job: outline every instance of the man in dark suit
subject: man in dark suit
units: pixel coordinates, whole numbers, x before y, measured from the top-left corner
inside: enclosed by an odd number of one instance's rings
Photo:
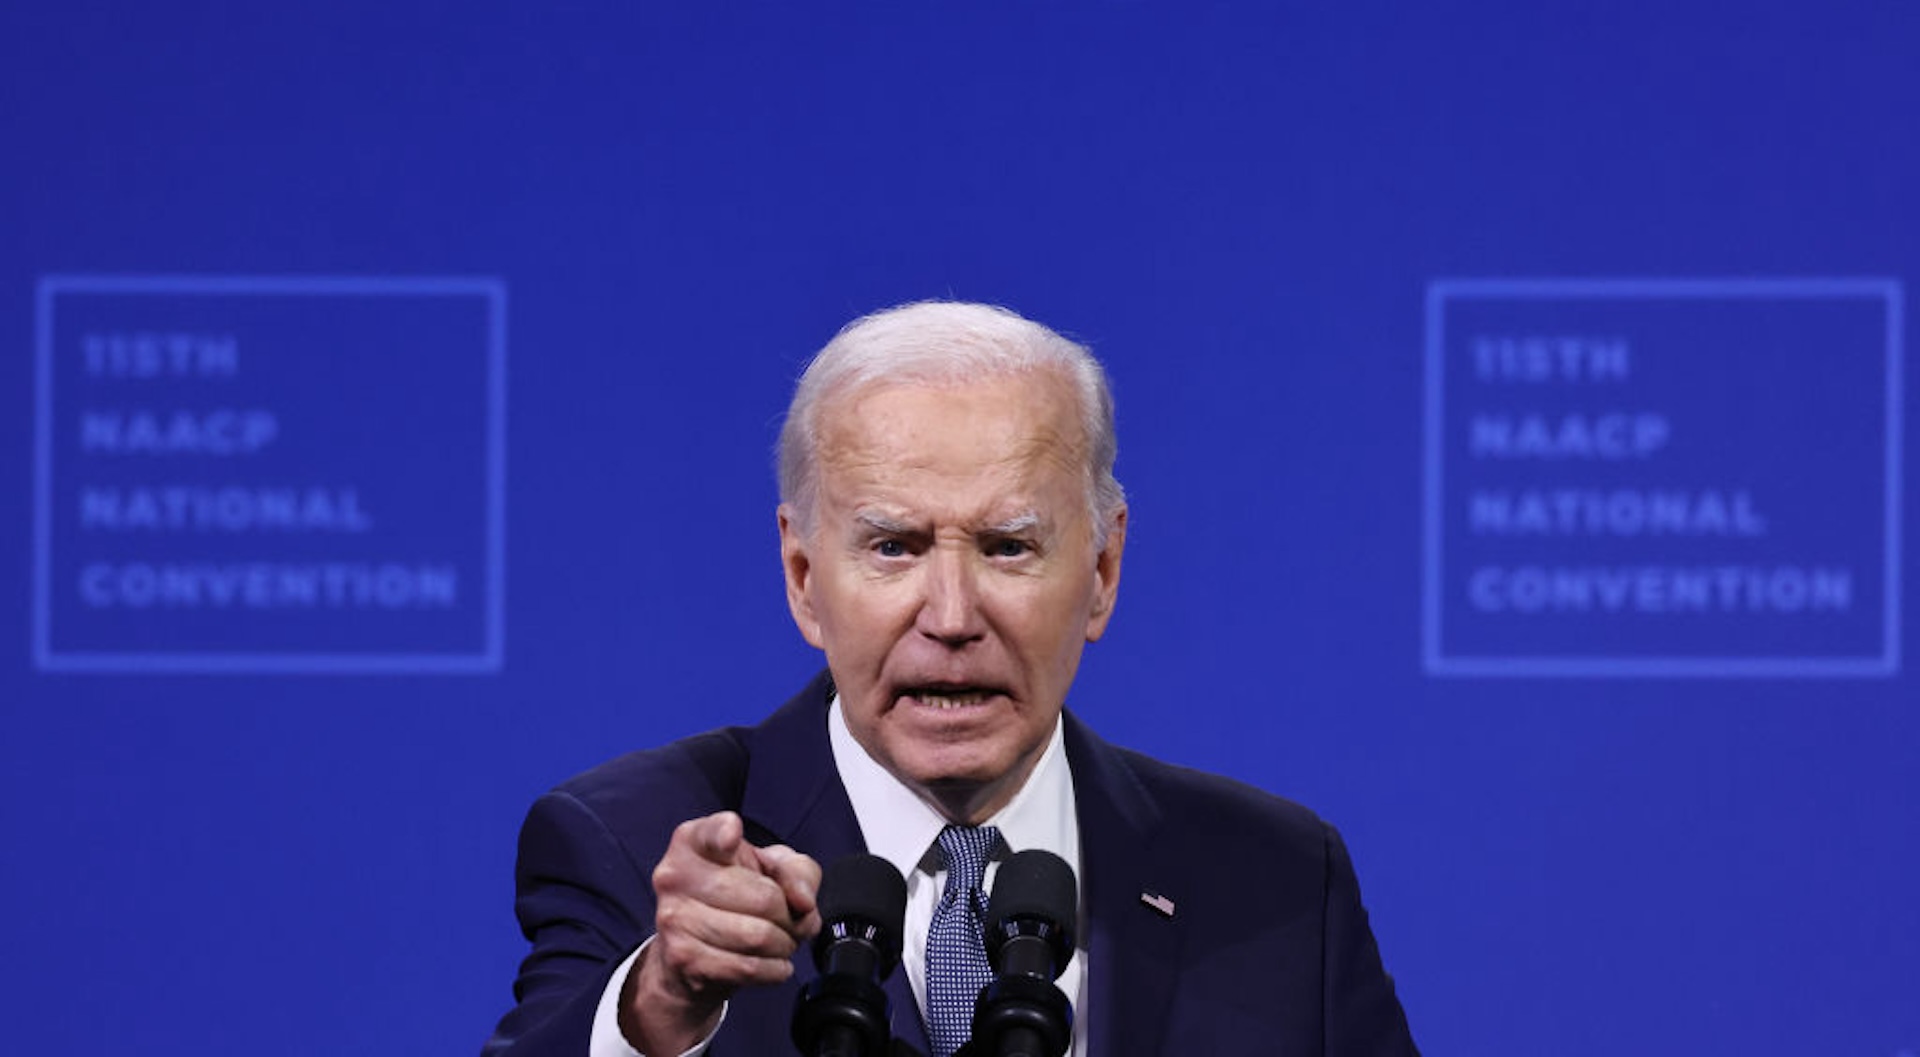
[[[1080,944],[1059,985],[1075,1005],[1074,1055],[1163,1053],[1400,1054],[1414,1051],[1402,1011],[1381,963],[1338,835],[1303,808],[1231,781],[1177,768],[1108,746],[1062,709],[1085,643],[1100,638],[1115,604],[1128,515],[1115,478],[1112,410],[1103,373],[1085,349],[1034,323],[986,306],[923,302],[855,321],[821,352],[801,379],[782,434],[780,532],[788,600],[801,634],[826,653],[829,671],[760,726],[719,731],[614,761],[569,782],[537,802],[522,833],[516,910],[533,945],[515,988],[518,1001],[487,1046],[490,1054],[783,1053],[796,990],[813,972],[799,948],[820,926],[814,900],[822,862],[867,849],[892,859],[909,879],[906,970],[890,979],[895,1037],[939,1057],[952,1051],[953,936],[978,933],[977,904],[991,883],[959,848],[977,843],[990,859],[1033,845],[1063,854],[1080,875]]]

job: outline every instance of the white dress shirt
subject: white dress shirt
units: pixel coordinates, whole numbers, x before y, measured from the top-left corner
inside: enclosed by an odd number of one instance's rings
[[[894,864],[906,880],[908,894],[902,961],[913,995],[923,1009],[926,1003],[925,944],[931,918],[945,884],[945,870],[935,839],[948,822],[940,813],[868,755],[847,728],[837,695],[830,705],[828,725],[835,766],[847,792],[868,850]],[[1057,720],[1051,739],[1027,781],[1006,806],[982,824],[997,827],[1009,852],[1039,849],[1054,852],[1074,868],[1077,880],[1081,871],[1079,836],[1072,778],[1064,750],[1062,724]],[[1088,1050],[1087,914],[1082,884],[1075,953],[1056,983],[1075,1009],[1072,1057],[1086,1057]],[[642,1057],[625,1042],[616,1022],[621,987],[640,951],[636,949],[614,973],[601,1000],[593,1026],[589,1057]],[[717,1030],[682,1057],[697,1057],[721,1031]],[[990,893],[998,863],[989,863],[984,883]],[[918,1015],[919,1011],[895,1011],[895,1016]]]

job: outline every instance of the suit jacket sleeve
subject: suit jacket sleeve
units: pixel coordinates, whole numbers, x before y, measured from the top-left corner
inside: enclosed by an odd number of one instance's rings
[[[549,792],[535,802],[521,831],[517,869],[515,913],[532,947],[513,986],[517,1005],[504,1018],[483,1052],[490,1057],[585,1057],[594,1016],[613,969],[650,934],[653,914],[650,868],[636,863],[602,818],[569,791]]]
[[[619,963],[651,934],[656,909],[650,874],[680,822],[740,806],[747,757],[735,730],[722,730],[615,759],[571,780],[535,801],[521,830],[518,850],[515,910],[522,932],[533,945],[514,983],[515,1007],[504,1017],[483,1051],[485,1057],[585,1057],[598,1002]]]
[[[1325,1053],[1332,1055],[1405,1055],[1417,1053],[1391,977],[1386,973],[1362,901],[1357,877],[1344,841],[1333,827],[1326,825],[1326,893],[1324,953],[1326,980],[1324,1022],[1327,1035]]]

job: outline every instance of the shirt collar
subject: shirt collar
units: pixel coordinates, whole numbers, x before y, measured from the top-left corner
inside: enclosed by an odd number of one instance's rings
[[[865,752],[847,727],[837,694],[829,709],[829,733],[835,764],[847,792],[869,851],[888,860],[906,876],[923,867],[923,859],[948,821]],[[1078,831],[1071,772],[1064,752],[1063,723],[1057,718],[1049,742],[1025,783],[1009,803],[983,824],[997,827],[1009,851],[1050,850],[1078,868],[1079,859]]]

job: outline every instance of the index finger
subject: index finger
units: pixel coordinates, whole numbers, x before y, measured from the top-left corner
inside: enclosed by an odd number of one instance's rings
[[[737,812],[721,811],[704,817],[687,821],[681,825],[680,832],[685,834],[690,849],[702,859],[722,866],[740,866],[759,871],[759,864],[752,847],[744,838],[743,822]]]

